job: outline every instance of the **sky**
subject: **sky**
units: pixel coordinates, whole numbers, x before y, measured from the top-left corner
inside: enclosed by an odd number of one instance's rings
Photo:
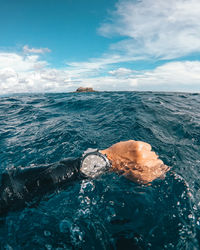
[[[16,93],[63,92],[75,91],[79,87],[91,87],[99,91],[167,91],[200,92],[200,0],[194,0],[58,0],[0,0],[0,95],[4,95]]]

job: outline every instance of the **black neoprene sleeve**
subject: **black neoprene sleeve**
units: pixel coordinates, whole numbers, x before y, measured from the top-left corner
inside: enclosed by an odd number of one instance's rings
[[[80,158],[75,159],[69,158],[62,161],[53,164],[36,166],[11,168],[6,170],[0,177],[0,215],[5,213],[11,210],[15,210],[24,206],[28,203],[34,200],[39,200],[42,196],[46,194],[54,191],[57,189],[63,188],[71,182],[75,180],[83,178],[80,173]]]

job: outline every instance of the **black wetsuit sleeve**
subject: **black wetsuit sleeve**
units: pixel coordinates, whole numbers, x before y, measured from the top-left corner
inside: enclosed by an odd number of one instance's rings
[[[28,202],[39,199],[44,195],[52,192],[57,189],[61,189],[65,187],[73,181],[83,178],[80,174],[80,158],[74,159],[69,158],[60,162],[48,165],[44,165],[36,166],[11,168],[6,170],[1,176],[0,181],[0,214],[7,212],[9,210],[15,210],[24,206]]]

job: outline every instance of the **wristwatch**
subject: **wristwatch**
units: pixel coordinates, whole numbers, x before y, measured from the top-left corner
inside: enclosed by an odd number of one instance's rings
[[[111,168],[111,164],[106,155],[100,153],[98,149],[93,149],[89,148],[83,153],[81,161],[80,170],[81,174],[82,174],[86,177],[91,177],[93,178],[98,176],[102,174],[110,168]]]

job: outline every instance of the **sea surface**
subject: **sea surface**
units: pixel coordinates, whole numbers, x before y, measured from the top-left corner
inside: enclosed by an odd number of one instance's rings
[[[150,143],[153,149],[167,165],[172,167],[172,175],[168,174],[165,180],[156,180],[150,185],[138,185],[114,173],[107,173],[93,180],[76,180],[64,190],[47,195],[34,207],[28,205],[19,211],[11,212],[0,218],[0,249],[18,250],[25,249],[110,249],[200,249],[200,103],[200,94],[172,93],[137,92],[100,92],[98,93],[74,93],[18,95],[0,98],[0,175],[7,167],[29,166],[33,164],[48,164],[59,161],[68,157],[78,157],[88,148],[95,148],[104,149],[117,142],[131,139],[144,141]]]

